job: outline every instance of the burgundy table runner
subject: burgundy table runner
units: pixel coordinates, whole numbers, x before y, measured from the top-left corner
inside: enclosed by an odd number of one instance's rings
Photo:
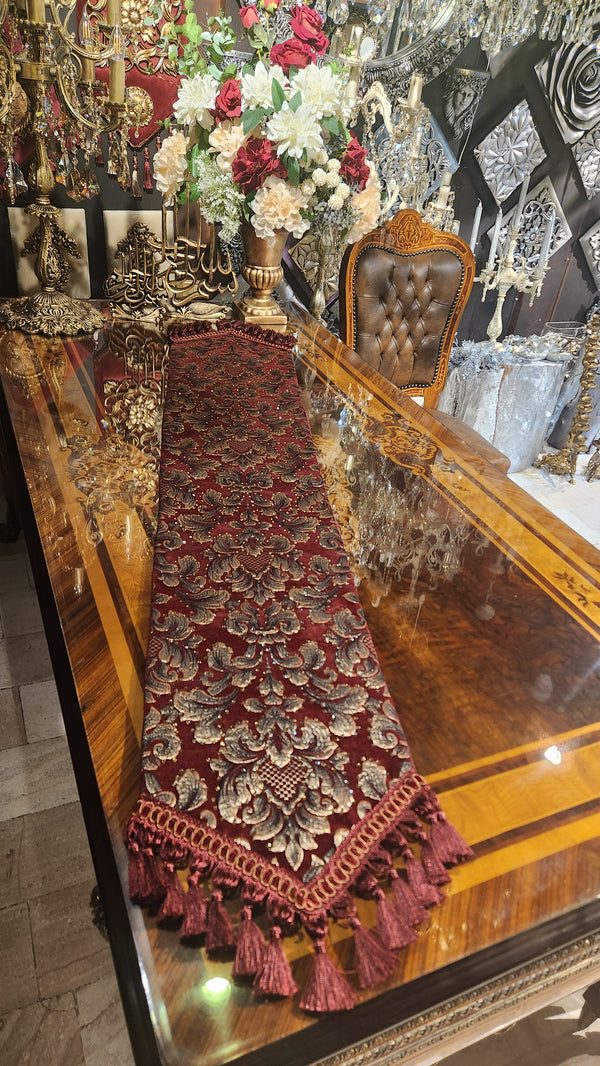
[[[443,898],[438,886],[450,880],[445,868],[473,854],[440,810],[437,798],[414,767],[399,716],[390,699],[319,470],[287,336],[228,323],[221,326],[186,324],[174,326],[162,434],[159,500],[146,671],[141,795],[128,827],[131,899],[158,907],[157,920],[179,924],[182,938],[201,938],[209,955],[233,958],[232,976],[252,981],[257,995],[292,995],[298,990],[285,952],[285,935],[303,925],[314,946],[314,964],[299,1000],[308,1011],[347,1009],[356,1003],[357,991],[390,977],[400,949],[416,939],[415,927],[427,917],[426,909]],[[352,971],[344,975],[326,938],[330,921],[343,923],[354,934]],[[358,918],[356,898],[376,900],[377,929],[368,929]]]

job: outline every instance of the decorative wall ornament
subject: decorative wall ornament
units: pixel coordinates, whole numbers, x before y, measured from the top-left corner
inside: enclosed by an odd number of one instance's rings
[[[444,109],[444,114],[454,137],[460,137],[470,132],[477,108],[490,77],[490,73],[462,68],[450,68],[445,74]]]
[[[502,311],[505,298],[511,288],[528,295],[530,307],[541,291],[549,260],[551,246],[555,238],[557,200],[552,200],[544,182],[528,197],[530,174],[525,175],[517,204],[504,219],[500,208],[490,239],[490,248],[487,262],[476,279],[482,284],[482,302],[489,290],[496,290],[498,295],[495,310],[488,326],[487,334],[491,341],[497,340],[502,331]]]
[[[497,203],[502,203],[543,160],[545,153],[536,130],[531,113],[526,101],[521,101],[480,143],[473,151],[478,161],[485,179]]]
[[[449,36],[445,23],[429,35],[414,42],[410,46],[367,63],[362,80],[367,87],[375,81],[381,81],[393,107],[396,107],[402,98],[406,97],[412,74],[418,72],[422,77],[425,84],[433,80],[447,69],[466,44],[467,34],[464,26],[458,27],[455,33]]]
[[[596,288],[600,290],[600,218],[580,239],[580,244],[582,248]]]
[[[545,60],[536,66],[536,72],[553,111],[556,121],[564,140],[571,145],[579,140],[584,133],[594,128],[600,121],[600,59],[595,43],[589,44],[573,44],[560,46]],[[600,30],[600,20],[595,27],[595,38]]]
[[[571,238],[572,233],[553,186],[549,178],[545,178],[533,190],[528,192],[523,208],[523,214],[516,246],[515,254],[524,260],[529,267],[535,267],[538,261],[548,218],[553,211],[554,215],[553,233],[548,252],[549,258]],[[512,208],[502,219],[498,240],[498,246],[502,251],[507,244],[516,208]],[[488,235],[491,240],[493,235],[491,229]]]
[[[576,164],[588,199],[593,198],[600,190],[600,124],[580,138],[572,147],[573,155]]]
[[[192,204],[182,208],[185,219],[182,233],[178,226],[178,212],[163,207],[161,238],[152,232],[144,223],[136,222],[117,246],[114,268],[104,285],[115,317],[152,320],[167,315],[178,315],[216,320],[228,314],[227,305],[208,302],[214,297],[225,292],[236,293],[237,281],[228,253],[224,253],[217,242],[215,226],[211,226],[208,243],[203,243],[198,218],[189,219]],[[173,214],[173,240],[168,239],[168,212]]]

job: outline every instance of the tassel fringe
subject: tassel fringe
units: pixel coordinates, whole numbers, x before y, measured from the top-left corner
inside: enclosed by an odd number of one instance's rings
[[[289,997],[299,991],[282,944],[282,927],[289,932],[300,919],[313,943],[314,957],[309,977],[300,997],[300,1009],[316,1014],[351,1010],[358,1000],[355,990],[327,952],[326,937],[329,921],[336,920],[350,927],[353,935],[355,983],[362,990],[388,980],[397,965],[397,953],[418,939],[414,929],[428,918],[428,909],[445,899],[437,886],[450,880],[446,867],[472,858],[474,852],[445,817],[432,790],[424,789],[417,802],[375,850],[356,878],[324,911],[304,917],[282,898],[271,896],[251,880],[245,881],[223,864],[214,864],[208,856],[190,849],[141,819],[132,818],[125,838],[129,852],[129,894],[133,901],[158,906],[157,922],[180,924],[179,937],[185,941],[204,937],[205,950],[210,956],[233,956],[232,977],[250,980],[257,996]],[[359,920],[353,894],[376,901],[377,930],[369,929]],[[237,935],[223,897],[241,897]],[[264,907],[271,927],[267,942],[253,915],[255,907]],[[182,884],[177,871],[188,866],[187,891]],[[391,855],[399,856],[404,869],[396,869]],[[417,855],[408,845],[406,837],[417,842]],[[204,882],[212,882],[210,896],[205,893]],[[194,332],[210,325],[193,323]]]
[[[358,918],[350,919],[350,924],[354,934],[355,966],[358,983],[361,988],[369,988],[387,979],[394,971],[397,961],[396,955],[380,941],[377,935],[362,925]]]
[[[267,950],[262,932],[255,922],[252,917],[252,908],[245,905],[242,909],[242,920],[237,942],[236,954],[232,972],[234,977],[255,977],[257,973],[263,970],[266,960]]]
[[[301,1009],[315,1013],[321,1013],[348,1010],[352,1009],[356,1004],[356,996],[349,983],[344,976],[337,968],[327,953],[323,941],[317,941],[315,945],[315,956],[312,971],[300,1002]]]
[[[267,949],[263,968],[256,976],[253,987],[256,992],[262,995],[271,996],[289,997],[299,990],[293,978],[289,962],[283,950],[281,942],[281,930],[279,926],[272,926],[270,944]]]

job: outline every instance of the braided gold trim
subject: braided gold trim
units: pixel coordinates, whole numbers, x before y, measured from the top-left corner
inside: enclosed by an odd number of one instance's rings
[[[143,798],[138,801],[135,818],[150,827],[197,852],[234,871],[246,882],[250,881],[292,905],[296,911],[308,916],[329,907],[338,895],[350,885],[363,866],[369,855],[397,822],[426,784],[419,774],[413,772],[406,775],[394,785],[368,816],[352,829],[323,873],[318,875],[306,886],[289,874],[208,827],[192,821],[181,811],[176,811]]]

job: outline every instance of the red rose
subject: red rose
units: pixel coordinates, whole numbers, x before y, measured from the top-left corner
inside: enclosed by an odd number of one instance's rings
[[[323,20],[319,13],[311,8],[301,5],[296,5],[291,12],[290,27],[297,39],[306,43],[319,55],[324,54],[329,45],[329,40],[322,31]]]
[[[260,20],[255,6],[251,5],[240,8],[239,13],[242,24],[245,29],[249,29],[254,24]]]
[[[370,174],[370,170],[366,163],[366,149],[361,146],[353,133],[349,142],[345,153],[341,160],[340,170],[340,174],[347,185],[358,185],[360,190],[364,189],[366,185]]]
[[[287,171],[279,158],[271,141],[265,138],[250,138],[245,144],[240,147],[232,162],[232,171],[234,179],[244,194],[248,193],[257,189],[261,186],[268,175],[273,174],[283,178],[287,178]]]
[[[235,78],[230,78],[224,82],[215,100],[215,105],[212,112],[218,122],[228,119],[232,119],[241,116],[242,111],[241,102],[241,87],[239,82]]]
[[[291,66],[302,69],[315,60],[315,54],[308,43],[293,38],[291,38],[281,43],[274,45],[270,51],[270,59],[272,64],[280,66],[287,75]]]

